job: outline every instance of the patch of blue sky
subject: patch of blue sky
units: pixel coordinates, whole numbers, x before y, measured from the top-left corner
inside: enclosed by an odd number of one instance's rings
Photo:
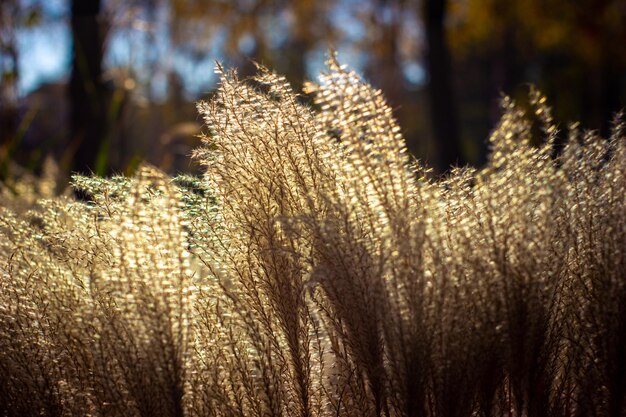
[[[213,89],[218,81],[218,77],[215,71],[216,63],[220,62],[227,67],[232,64],[229,62],[224,62],[223,51],[225,47],[226,40],[227,35],[224,28],[219,28],[214,31],[210,40],[206,40],[206,46],[202,47],[202,53],[198,50],[199,46],[194,44],[189,48],[175,48],[171,55],[171,63],[173,71],[180,77],[184,89],[183,94],[187,99],[193,100],[197,99],[199,95],[204,95]],[[250,48],[254,48],[254,39],[242,41]]]
[[[402,64],[402,72],[407,82],[415,86],[421,86],[425,84],[427,75],[423,65],[416,61],[407,61]]]
[[[359,0],[343,0],[345,1],[340,1],[335,4],[330,14],[331,23],[337,28],[341,30],[347,39],[354,40],[363,38],[366,34],[366,29],[363,23],[357,15],[363,13],[367,13],[372,6],[368,2],[364,2]]]
[[[41,23],[33,27],[23,27],[18,30],[16,36],[19,54],[18,61],[18,68],[20,75],[18,82],[18,94],[22,96],[26,95],[37,88],[43,83],[55,81],[69,77],[69,65],[71,58],[71,34],[69,30],[67,18],[69,14],[69,0],[21,0],[21,7],[25,10],[40,8],[41,14]]]
[[[26,95],[37,88],[43,83],[56,81],[60,79],[66,79],[69,75],[69,71],[71,59],[71,34],[66,21],[61,18],[57,20],[48,20],[33,28],[21,28],[17,35],[18,49],[20,53],[18,60],[19,69],[18,94],[22,96]]]
[[[175,72],[182,78],[184,90],[183,95],[187,98],[192,100],[198,98],[198,95],[202,95],[208,93],[216,84],[217,80],[217,76],[214,71],[215,67],[216,59],[215,55],[208,54],[204,57],[200,59],[192,59],[182,54],[175,54],[174,63]]]

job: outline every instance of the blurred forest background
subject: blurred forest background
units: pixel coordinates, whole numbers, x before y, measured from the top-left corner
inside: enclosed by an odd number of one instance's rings
[[[450,164],[483,164],[486,152],[488,134],[500,117],[499,102],[502,92],[519,98],[526,97],[530,83],[538,86],[549,98],[555,118],[564,132],[573,120],[606,134],[613,114],[626,104],[626,0],[273,0],[0,0],[0,179],[23,171],[39,173],[46,157],[57,160],[62,172],[129,173],[144,159],[171,173],[195,171],[200,169],[188,158],[202,126],[193,103],[209,97],[217,82],[213,69],[215,60],[238,68],[241,75],[251,75],[255,61],[286,75],[297,89],[321,70],[329,46],[338,51],[340,60],[357,70],[384,93],[394,109],[412,153],[442,173]]]

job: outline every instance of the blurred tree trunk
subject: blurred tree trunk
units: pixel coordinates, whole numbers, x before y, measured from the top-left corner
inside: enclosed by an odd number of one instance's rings
[[[306,53],[312,49],[312,45],[308,38],[294,37],[288,44],[285,51],[288,61],[288,66],[287,71],[284,72],[296,92],[301,92],[303,84],[307,77],[306,66]]]
[[[71,148],[74,152],[71,166],[72,172],[89,173],[93,169],[97,156],[105,137],[106,121],[105,97],[102,79],[103,40],[99,18],[101,6],[100,0],[72,0],[71,7],[71,25],[73,37],[73,48],[72,67],[69,91],[71,110],[70,132]]]
[[[589,103],[592,104],[582,112],[581,119],[585,118],[585,113],[587,113],[587,127],[598,130],[605,137],[609,137],[612,128],[613,116],[620,111],[625,103],[621,102],[620,94],[622,90],[621,79],[622,74],[616,67],[617,58],[612,59],[608,57],[604,57],[602,61],[589,71],[590,75],[587,82],[591,91]]]
[[[451,60],[450,52],[446,42],[445,35],[444,21],[446,13],[446,0],[424,0],[424,7],[423,14],[427,46],[426,63],[429,75],[429,82],[428,86],[431,118],[434,137],[438,148],[440,168],[445,171],[452,165],[461,165],[465,163],[462,150],[459,131],[457,107],[454,97],[452,81]]]
[[[18,28],[19,10],[20,4],[15,0],[10,0],[0,4],[0,24],[4,25],[0,33],[0,180],[5,179],[8,174],[7,170],[11,154],[16,144],[18,125],[17,84],[19,77],[19,60],[16,33]]]

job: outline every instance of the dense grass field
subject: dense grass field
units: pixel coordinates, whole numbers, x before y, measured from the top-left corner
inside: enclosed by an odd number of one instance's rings
[[[503,99],[503,118],[490,137],[491,155],[484,169],[459,168],[439,179],[407,154],[401,134],[381,93],[331,59],[318,84],[305,87],[316,98],[314,107],[305,106],[283,78],[261,68],[255,79],[240,81],[234,72],[220,70],[221,84],[214,100],[197,106],[207,125],[203,145],[194,156],[207,165],[204,178],[169,177],[146,165],[132,178],[74,178],[74,184],[88,199],[46,196],[46,179],[3,186],[0,202],[0,416],[421,416],[444,417],[495,416],[626,416],[626,136],[619,116],[608,140],[572,126],[561,144],[543,95],[533,90],[525,107]]]

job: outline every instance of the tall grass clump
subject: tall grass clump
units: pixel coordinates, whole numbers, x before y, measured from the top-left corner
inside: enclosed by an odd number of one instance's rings
[[[491,135],[489,164],[483,169],[455,168],[443,179],[433,179],[428,170],[408,156],[399,128],[381,94],[333,59],[318,83],[305,86],[316,102],[308,107],[282,77],[260,68],[257,77],[241,81],[234,72],[217,67],[222,81],[213,101],[198,104],[207,129],[197,156],[207,167],[204,178],[170,177],[144,165],[133,178],[74,178],[86,202],[66,197],[32,199],[33,182],[3,187],[0,208],[0,414],[4,416],[386,416],[468,417],[473,416],[626,416],[626,140],[620,116],[608,141],[573,125],[563,145],[542,95],[533,90],[525,107],[504,98],[502,120]]]

